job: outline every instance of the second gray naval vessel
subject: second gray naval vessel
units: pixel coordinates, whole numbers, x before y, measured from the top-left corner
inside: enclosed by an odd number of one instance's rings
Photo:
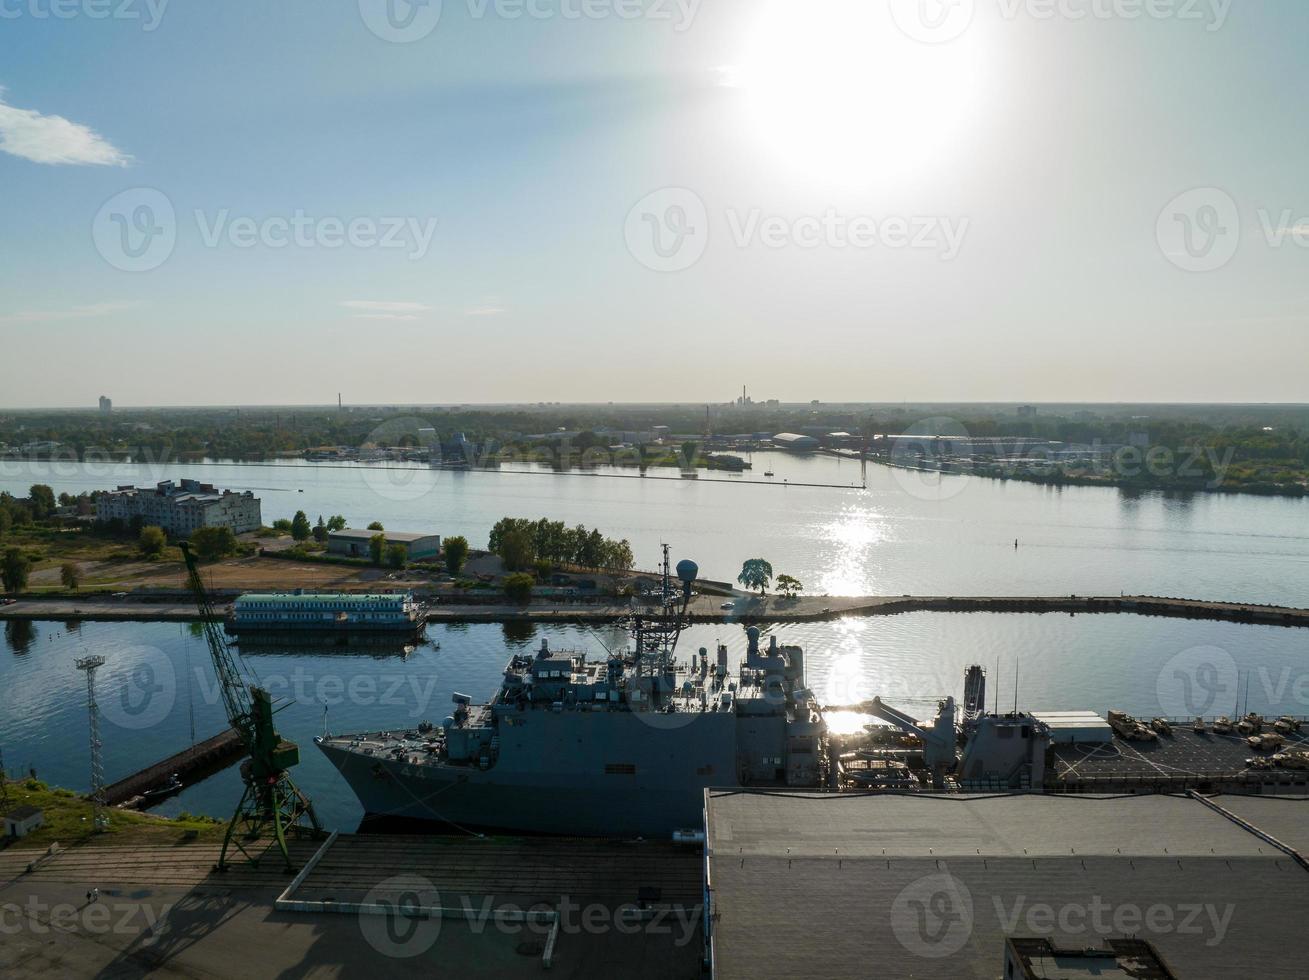
[[[343,775],[369,815],[429,820],[456,826],[586,836],[664,836],[702,826],[706,787],[818,787],[828,780],[827,727],[814,694],[806,687],[804,653],[800,647],[779,645],[775,636],[762,648],[758,628],[749,628],[747,654],[732,664],[725,645],[678,658],[677,647],[698,567],[688,560],[677,565],[680,591],[670,586],[666,560],[662,609],[650,617],[633,617],[631,647],[595,661],[578,652],[552,650],[544,639],[535,655],[514,655],[506,665],[500,690],[485,704],[455,693],[453,711],[439,726],[425,722],[411,730],[322,736],[314,741]]]

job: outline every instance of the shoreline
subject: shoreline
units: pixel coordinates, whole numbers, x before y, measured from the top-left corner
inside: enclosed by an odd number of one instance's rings
[[[973,613],[1064,614],[1129,614],[1309,628],[1309,609],[1244,603],[1148,596],[902,596],[736,598],[733,609],[722,609],[722,596],[700,596],[693,602],[687,617],[690,624],[725,623],[791,623],[825,621],[851,616],[896,615],[923,611]],[[99,622],[199,622],[201,618],[193,604],[174,595],[101,599],[28,597],[0,608],[0,620],[27,621],[77,620]],[[428,623],[613,623],[637,615],[654,616],[657,608],[616,603],[568,603],[537,601],[527,605],[439,603],[427,606]],[[217,601],[214,608],[223,617],[230,611],[231,602]]]

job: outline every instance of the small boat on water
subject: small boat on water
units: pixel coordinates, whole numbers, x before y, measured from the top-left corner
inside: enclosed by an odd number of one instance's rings
[[[177,773],[173,773],[163,785],[144,791],[141,795],[142,800],[147,803],[152,803],[172,795],[182,790],[184,786]]]

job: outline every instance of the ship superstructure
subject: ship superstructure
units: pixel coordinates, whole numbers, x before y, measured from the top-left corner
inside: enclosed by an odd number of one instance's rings
[[[594,661],[581,652],[552,650],[545,639],[534,655],[514,655],[506,665],[500,690],[485,704],[456,693],[453,712],[439,725],[424,723],[410,730],[322,737],[316,743],[348,780],[368,814],[432,820],[462,826],[580,835],[664,835],[702,825],[703,791],[708,786],[818,787],[827,780],[826,726],[816,699],[806,686],[803,649],[778,643],[775,635],[762,647],[758,628],[749,628],[747,653],[734,664],[725,645],[679,657],[676,649],[697,568],[689,561],[678,565],[682,595],[674,595],[665,581],[665,613],[632,620],[632,646]]]

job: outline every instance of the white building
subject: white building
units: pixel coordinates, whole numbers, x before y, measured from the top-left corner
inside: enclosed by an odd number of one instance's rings
[[[261,502],[250,492],[219,491],[214,486],[183,478],[180,482],[162,481],[154,489],[123,486],[100,495],[96,503],[96,520],[105,522],[117,519],[127,523],[139,518],[143,525],[153,525],[176,537],[185,537],[201,527],[228,527],[236,534],[256,530],[262,525]]]
[[[21,838],[43,825],[43,811],[29,805],[23,805],[4,814],[4,836],[11,838]]]

